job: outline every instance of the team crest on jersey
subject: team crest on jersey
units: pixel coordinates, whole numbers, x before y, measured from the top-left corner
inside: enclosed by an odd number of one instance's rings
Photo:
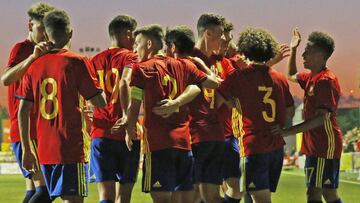
[[[307,90],[307,95],[310,96],[314,96],[314,85],[311,85],[309,88],[308,92]]]

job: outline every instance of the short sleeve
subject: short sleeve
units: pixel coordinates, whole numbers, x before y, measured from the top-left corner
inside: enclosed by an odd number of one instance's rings
[[[124,62],[124,68],[131,68],[131,70],[134,66],[134,64],[136,64],[138,60],[136,54],[132,52],[131,52],[128,54],[127,55]]]
[[[197,67],[192,63],[187,63],[188,76],[187,80],[187,84],[194,84],[199,85],[204,81],[207,79],[207,75],[201,71],[197,69]]]
[[[77,67],[77,84],[79,93],[87,100],[88,100],[94,97],[98,94],[102,92],[102,91],[98,85],[96,79],[92,78],[90,72],[88,71],[93,68],[91,63],[90,62],[87,58],[83,58],[83,59],[79,61],[79,67]]]
[[[233,90],[237,89],[239,88],[234,88],[234,84],[237,71],[233,71],[233,72],[229,74],[221,84],[218,89],[217,89],[220,94],[226,99],[230,99],[235,96]]]
[[[143,70],[138,64],[135,64],[133,70],[132,70],[130,86],[131,88],[131,97],[132,99],[141,100],[143,99],[143,97],[145,86],[145,78]]]
[[[316,108],[328,109],[330,111],[335,112],[337,107],[338,106],[336,106],[339,94],[333,84],[334,81],[327,79],[322,79],[317,82],[314,87],[315,105]]]
[[[306,84],[310,77],[311,77],[311,73],[307,72],[301,72],[296,74],[296,78],[301,88],[304,89],[306,88]]]
[[[22,78],[21,81],[20,86],[17,90],[15,94],[17,94],[14,96],[18,99],[20,99],[28,101],[34,102],[34,96],[32,87],[32,83],[30,74],[26,73]]]
[[[284,87],[283,88],[283,92],[285,100],[285,104],[287,108],[288,107],[294,106],[294,100],[290,91],[289,85],[285,77],[283,80]]]
[[[12,67],[16,65],[20,62],[24,60],[25,58],[23,59],[24,54],[22,53],[21,52],[22,48],[22,44],[20,43],[19,43],[15,45],[11,51],[8,61],[8,67]]]

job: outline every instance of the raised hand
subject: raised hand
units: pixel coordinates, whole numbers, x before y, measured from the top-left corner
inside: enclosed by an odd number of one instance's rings
[[[290,49],[288,45],[284,44],[283,44],[279,46],[281,47],[280,48],[276,55],[269,61],[267,63],[268,66],[270,67],[278,63],[282,60],[290,55],[289,53]]]
[[[301,37],[300,33],[296,27],[293,31],[292,37],[290,45],[291,50],[292,49],[296,49],[299,45],[301,41]]]

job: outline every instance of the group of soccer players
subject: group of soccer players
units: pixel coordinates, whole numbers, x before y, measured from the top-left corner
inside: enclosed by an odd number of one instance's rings
[[[110,47],[90,59],[69,50],[72,30],[68,13],[45,3],[36,3],[29,9],[29,37],[24,41],[16,44],[11,52],[7,68],[1,78],[2,82],[9,87],[9,109],[11,120],[11,137],[13,149],[26,180],[26,195],[23,202],[50,202],[60,196],[64,202],[82,202],[87,193],[87,182],[96,182],[101,203],[130,202],[132,190],[137,178],[142,139],[143,166],[142,191],[150,193],[152,200],[157,203],[178,202],[240,202],[242,196],[253,202],[271,202],[271,192],[275,192],[281,173],[283,158],[284,137],[304,131],[302,151],[306,156],[305,170],[307,185],[307,201],[311,203],[321,202],[322,196],[327,202],[342,203],[337,193],[342,137],[335,117],[340,91],[336,76],[327,68],[326,63],[334,49],[334,41],[326,34],[314,31],[310,36],[303,56],[304,67],[311,72],[296,73],[296,51],[301,39],[300,33],[294,29],[290,46],[279,44],[268,31],[258,28],[248,28],[240,33],[237,44],[232,43],[233,25],[220,15],[206,13],[200,16],[197,23],[198,36],[196,42],[192,30],[185,26],[178,26],[164,30],[158,25],[149,25],[139,28],[135,19],[126,15],[117,15],[109,24]],[[286,77],[271,67],[289,55],[289,80],[299,83],[304,90],[304,122],[284,129],[287,120],[293,118],[294,104]],[[84,151],[83,116],[91,120],[91,146],[89,164]],[[144,122],[139,124],[139,111],[144,113]],[[82,98],[88,101],[89,108],[80,108],[83,104]],[[224,195],[220,197],[220,187]]]

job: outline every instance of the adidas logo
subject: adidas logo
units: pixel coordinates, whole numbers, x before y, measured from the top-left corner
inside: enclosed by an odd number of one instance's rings
[[[94,174],[90,176],[90,178],[91,180],[96,179],[96,175]]]
[[[323,183],[326,184],[332,184],[330,180],[328,179]]]
[[[248,188],[256,188],[255,184],[252,182],[248,185]]]
[[[157,188],[162,187],[162,186],[159,181],[156,181],[153,185],[154,188]]]

